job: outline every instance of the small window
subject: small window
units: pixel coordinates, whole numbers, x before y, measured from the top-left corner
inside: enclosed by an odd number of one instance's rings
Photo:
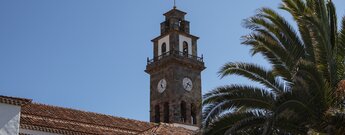
[[[186,57],[188,54],[188,44],[185,40],[183,43],[183,53]]]
[[[179,30],[180,26],[180,21],[175,21],[177,22],[173,22],[173,27],[175,30]]]
[[[182,30],[182,20],[179,20],[179,29]]]
[[[160,121],[160,109],[159,105],[156,105],[155,108],[155,123],[159,123]]]
[[[161,51],[162,55],[165,55],[166,53],[167,48],[166,47],[166,43],[163,43],[161,47]]]
[[[196,108],[194,104],[191,104],[191,124],[192,124],[196,125],[197,123],[196,112]]]
[[[182,101],[180,106],[181,116],[181,122],[185,122],[187,118],[186,113],[186,102]]]
[[[164,121],[165,123],[169,123],[169,104],[167,101],[164,105]]]

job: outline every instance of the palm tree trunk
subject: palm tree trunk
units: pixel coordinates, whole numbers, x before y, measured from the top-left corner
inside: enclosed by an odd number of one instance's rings
[[[266,124],[266,125],[262,134],[263,135],[271,135],[272,133],[273,120],[269,119],[268,120],[265,124]]]

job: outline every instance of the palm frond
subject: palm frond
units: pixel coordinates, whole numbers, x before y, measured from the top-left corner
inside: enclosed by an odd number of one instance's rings
[[[264,89],[254,87],[250,86],[232,85],[229,85],[231,86],[220,87],[210,92],[205,94],[204,97],[203,103],[204,105],[211,104],[218,104],[224,102],[229,101],[228,106],[231,106],[235,108],[246,107],[251,107],[259,109],[268,109],[272,107],[272,102],[273,102],[275,98],[274,94],[273,94],[268,91]]]
[[[344,79],[345,77],[345,15],[342,19],[342,23],[341,28],[338,34],[337,53],[336,57],[337,61],[337,68],[338,82],[342,79]]]
[[[314,50],[312,37],[312,33],[309,27],[309,22],[304,19],[306,15],[307,16],[310,16],[312,13],[311,9],[306,6],[309,5],[302,0],[283,0],[283,2],[280,6],[279,8],[285,10],[289,12],[297,23],[298,29],[301,36],[301,38],[304,44],[306,54],[305,55],[306,59],[310,60],[310,61],[314,62],[316,61],[314,53]]]
[[[277,118],[276,121],[275,126],[279,132],[284,133],[288,135],[294,134],[298,135],[300,135],[298,134],[303,135],[307,134],[308,130],[309,129],[300,125],[302,125],[300,121],[297,121],[289,119],[282,117],[284,118]]]
[[[235,111],[239,109],[243,112],[254,109],[259,110],[269,110],[273,107],[272,103],[274,103],[275,95],[266,90],[249,86],[231,85],[229,86],[220,87],[204,95],[203,106],[204,106],[203,113],[203,123],[204,127],[208,127],[219,115],[226,113]]]
[[[345,113],[337,113],[330,119],[332,119],[331,123],[334,127],[335,131],[333,131],[337,134],[341,134],[345,133]]]
[[[335,6],[331,0],[283,0],[279,8],[288,12],[291,14],[298,27],[298,31],[293,28],[285,19],[276,12],[268,8],[264,8],[260,9],[259,13],[245,21],[244,26],[253,32],[243,38],[242,44],[251,46],[252,55],[259,53],[269,62],[272,69],[266,69],[254,64],[239,62],[225,64],[221,69],[219,73],[222,78],[231,75],[238,75],[260,84],[265,87],[260,88],[251,86],[233,85],[220,87],[204,95],[204,99],[203,103],[204,107],[204,125],[206,128],[206,133],[215,134],[237,134],[241,135],[254,134],[278,134],[282,135],[299,134],[305,134],[309,131],[332,134],[343,134],[345,131],[344,125],[345,121],[344,104],[339,107],[339,104],[344,102],[343,97],[336,94],[340,80],[345,79],[345,16],[342,21],[342,25],[339,32],[338,30]]]
[[[264,8],[260,10],[263,12],[259,15],[262,16],[268,19],[278,28],[281,33],[285,33],[283,34],[279,34],[282,36],[279,36],[283,46],[294,58],[294,60],[298,60],[301,56],[303,59],[305,53],[304,52],[304,47],[303,43],[300,39],[298,35],[293,28],[284,18],[274,11],[268,8]]]
[[[233,63],[232,62],[225,64],[221,69],[219,73],[220,73],[221,77],[227,76],[230,75],[239,75],[247,78],[253,81],[260,83],[266,87],[270,89],[274,92],[279,95],[280,94],[284,91],[284,87],[281,82],[279,82],[275,76],[272,71],[267,70],[255,64],[243,63],[237,62],[239,63]]]
[[[264,55],[268,54],[268,58],[272,59],[272,58],[276,57],[275,59],[280,61],[276,64],[275,61],[271,62],[273,64],[277,65],[281,63],[288,67],[287,69],[291,69],[296,60],[303,54],[303,45],[293,29],[284,19],[272,10],[267,8],[261,9],[259,14],[246,20],[244,26],[254,31],[252,34],[243,38],[244,40],[243,44],[252,45],[255,53],[260,52]],[[255,49],[259,47],[266,48],[266,51]],[[283,35],[283,32],[286,32],[290,34]],[[277,21],[274,20],[277,19]]]
[[[243,131],[244,130],[248,130],[261,128],[261,129],[265,127],[263,126],[266,121],[266,117],[262,114],[258,115],[260,116],[254,116],[245,118],[239,121],[230,128],[223,134],[226,135],[238,134],[238,133]],[[270,127],[268,127],[272,130],[274,128]]]
[[[249,125],[254,126],[258,123],[262,123],[265,121],[263,117],[263,114],[256,112],[244,112],[240,113],[229,113],[219,117],[219,118],[212,123],[210,124],[210,128],[204,132],[204,134],[211,135],[223,135],[230,129],[236,126],[237,127],[241,127],[242,124],[242,127],[245,123]]]

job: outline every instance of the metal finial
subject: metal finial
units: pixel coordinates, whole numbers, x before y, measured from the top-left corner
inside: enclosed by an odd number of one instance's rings
[[[176,9],[176,0],[174,0],[174,7],[172,8]]]

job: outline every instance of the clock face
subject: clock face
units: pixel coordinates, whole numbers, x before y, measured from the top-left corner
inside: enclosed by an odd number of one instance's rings
[[[184,78],[182,82],[183,86],[184,89],[188,91],[191,91],[193,87],[193,86],[192,82],[190,78]]]
[[[163,93],[165,91],[167,84],[167,83],[165,79],[162,79],[158,82],[157,89],[159,93]]]

